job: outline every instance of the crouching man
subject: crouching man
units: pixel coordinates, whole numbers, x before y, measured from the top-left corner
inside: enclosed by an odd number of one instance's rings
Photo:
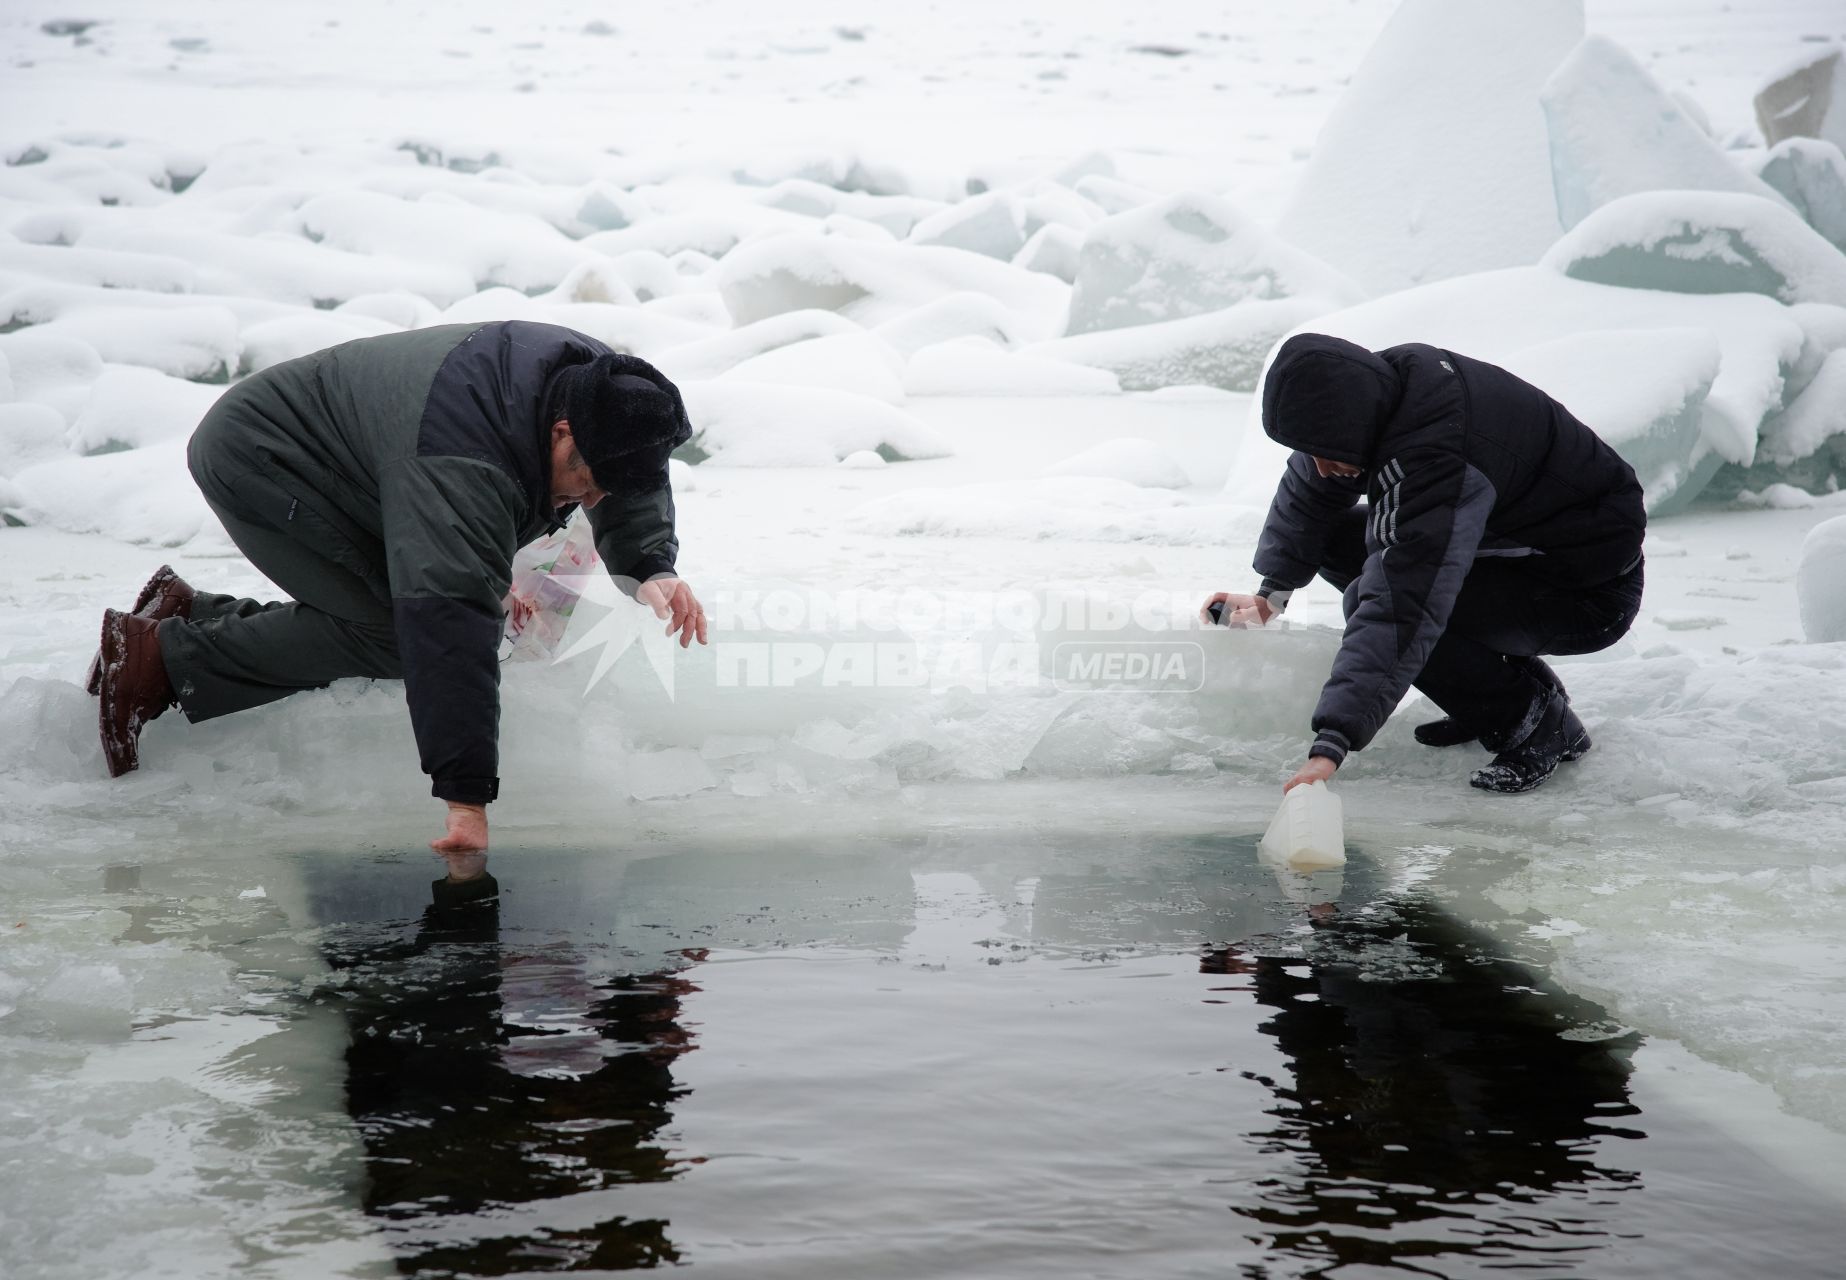
[[[586,508],[609,574],[643,583],[634,594],[663,618],[683,646],[708,636],[704,610],[674,569],[678,550],[667,458],[691,433],[678,389],[652,366],[563,327],[524,322],[444,326],[354,341],[269,368],[231,388],[204,418],[188,446],[190,472],[240,551],[294,600],[275,604],[195,592],[168,569],[154,575],[131,612],[105,611],[92,691],[100,695],[99,730],[112,777],[137,768],[140,728],[175,702],[192,722],[230,714],[346,677],[403,678],[422,768],[448,809],[446,834],[431,845],[449,853],[487,847],[486,805],[498,796],[499,644],[514,552]]]
[[[1634,471],[1593,432],[1543,392],[1495,366],[1419,343],[1374,352],[1328,335],[1303,334],[1284,343],[1265,381],[1262,406],[1265,434],[1293,450],[1273,501],[1253,564],[1262,581],[1254,595],[1215,594],[1228,625],[1262,625],[1285,608],[1291,592],[1319,575],[1343,591],[1347,630],[1313,717],[1310,756],[1285,787],[1329,779],[1350,752],[1365,748],[1412,684],[1447,714],[1415,730],[1418,742],[1441,747],[1478,740],[1496,755],[1470,777],[1473,786],[1495,792],[1529,791],[1592,745],[1558,677],[1538,655],[1584,654],[1609,647],[1631,627],[1643,595],[1644,502]]]

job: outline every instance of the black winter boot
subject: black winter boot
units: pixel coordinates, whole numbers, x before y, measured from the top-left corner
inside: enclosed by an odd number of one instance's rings
[[[1502,747],[1491,763],[1471,774],[1470,782],[1475,788],[1506,794],[1530,791],[1547,780],[1560,763],[1577,760],[1591,748],[1590,737],[1561,689],[1545,688],[1517,729],[1505,736],[1511,743]]]
[[[1481,736],[1480,731],[1461,720],[1448,716],[1416,726],[1412,734],[1419,744],[1438,748],[1464,744],[1475,740]],[[1541,658],[1508,656],[1504,660],[1537,682],[1558,692],[1568,701],[1568,694],[1556,673]]]

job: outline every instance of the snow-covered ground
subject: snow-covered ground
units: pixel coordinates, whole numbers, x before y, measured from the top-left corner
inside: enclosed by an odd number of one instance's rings
[[[82,680],[102,606],[121,606],[163,560],[205,590],[262,592],[184,477],[181,442],[225,379],[343,339],[443,320],[530,317],[570,324],[652,359],[685,384],[704,460],[676,473],[685,573],[713,608],[716,646],[673,658],[673,702],[634,649],[600,682],[593,654],[507,669],[495,859],[641,827],[671,845],[764,821],[927,829],[964,812],[1067,829],[1160,811],[1160,825],[1258,832],[1299,755],[1339,611],[1330,588],[1300,592],[1283,634],[1204,634],[1200,693],[1090,693],[940,666],[918,687],[735,680],[746,643],[826,654],[858,640],[919,642],[927,662],[1007,628],[1048,649],[1047,596],[1141,608],[1147,639],[1214,589],[1242,590],[1276,457],[1252,432],[1249,394],[1275,341],[1306,324],[1380,344],[1422,338],[1511,364],[1601,420],[1649,481],[1648,600],[1626,643],[1561,667],[1597,749],[1532,796],[1491,800],[1465,785],[1473,754],[1416,747],[1410,706],[1337,779],[1355,841],[1438,839],[1509,851],[1486,896],[1550,949],[1552,978],[1740,1081],[1796,1119],[1754,1126],[1810,1168],[1846,1129],[1846,650],[1803,632],[1841,585],[1799,569],[1804,539],[1846,496],[1781,487],[1846,430],[1846,259],[1760,188],[1755,89],[1846,30],[1837,2],[1485,2],[1478,30],[1433,0],[1182,0],[1153,7],[691,3],[629,11],[599,5],[102,2],[77,10],[31,2],[0,15],[0,465],[0,569],[0,1168],[22,1189],[65,1157],[140,1188],[102,1229],[128,1257],[145,1231],[175,1232],[206,1274],[266,1241],[233,1206],[174,1216],[209,1168],[259,1169],[232,1134],[179,1136],[239,1114],[235,1089],[196,1069],[235,1054],[251,1020],[202,1018],[171,1069],[129,1053],[133,1028],[260,1002],[318,971],[313,955],[269,956],[257,987],[227,939],[297,872],[283,855],[308,847],[416,848],[434,822],[397,687],[343,686],[206,726],[152,725],[137,775],[107,781]],[[222,878],[186,880],[189,922],[166,937],[111,909],[95,878],[104,863],[191,866],[204,849]],[[298,1209],[337,1219],[345,1133],[265,1134],[319,1153]],[[52,1202],[26,1194],[0,1208],[35,1226],[28,1261],[71,1248]],[[1410,91],[1433,77],[1407,48],[1470,74],[1463,101]],[[1742,272],[1720,294],[1659,287],[1684,265]],[[362,1233],[328,1226],[357,1253],[311,1255],[321,1275],[363,1263]],[[901,615],[891,631],[842,616],[857,607]],[[1674,122],[1637,142],[1623,111]],[[1493,22],[1530,3],[1515,40]]]

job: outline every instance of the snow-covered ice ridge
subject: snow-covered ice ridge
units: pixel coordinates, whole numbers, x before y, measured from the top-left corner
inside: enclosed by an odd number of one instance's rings
[[[523,317],[567,323],[655,361],[683,383],[699,431],[694,466],[675,466],[688,576],[713,596],[777,588],[1203,595],[1241,586],[1277,462],[1253,424],[1250,392],[1279,339],[1306,326],[1376,344],[1428,340],[1505,363],[1557,393],[1636,462],[1655,508],[1648,603],[1628,645],[1565,670],[1598,748],[1536,796],[1496,804],[1467,791],[1463,763],[1410,741],[1410,708],[1340,778],[1352,827],[1371,813],[1490,835],[1523,856],[1496,896],[1552,939],[1558,972],[1637,1026],[1763,1081],[1793,1111],[1845,1131],[1846,703],[1836,533],[1804,537],[1846,509],[1836,492],[1846,421],[1846,301],[1826,144],[1765,150],[1750,99],[1772,74],[1846,32],[1837,4],[1320,0],[1140,7],[796,3],[622,12],[495,4],[104,4],[11,6],[0,23],[0,502],[0,620],[0,900],[33,926],[0,938],[0,1071],[44,1105],[0,1124],[6,1151],[68,1151],[86,1108],[134,1136],[98,1147],[93,1168],[143,1189],[112,1228],[129,1259],[220,1153],[171,1145],[193,1117],[237,1116],[238,1101],[172,1078],[114,1081],[108,1053],[137,1022],[244,1001],[233,965],[203,945],[134,941],[81,883],[125,846],[153,864],[207,826],[285,848],[367,812],[369,839],[414,845],[427,805],[397,690],[342,686],[208,726],[153,725],[140,774],[108,784],[80,680],[102,606],[120,605],[163,558],[205,589],[262,592],[183,475],[183,438],[229,379],[342,339],[447,321]],[[1311,587],[1282,637],[1220,637],[1223,682],[1192,698],[1047,690],[718,691],[713,653],[684,656],[670,707],[634,658],[585,696],[589,659],[507,674],[505,857],[525,838],[744,815],[766,802],[903,822],[947,788],[1039,779],[1076,814],[1120,796],[1225,795],[1224,826],[1261,830],[1277,782],[1300,751],[1339,604]],[[207,915],[273,910],[236,892],[287,875],[253,854]],[[1463,75],[1468,100],[1430,99],[1424,55]],[[339,1134],[299,1134],[331,1167],[350,1157]]]

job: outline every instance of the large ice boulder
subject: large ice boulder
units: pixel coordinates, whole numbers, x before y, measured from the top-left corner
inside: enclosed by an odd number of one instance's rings
[[[1829,643],[1846,641],[1846,515],[1822,521],[1810,530],[1802,545],[1796,573],[1796,591],[1804,635],[1810,643]]]
[[[735,466],[768,467],[832,466],[854,453],[870,450],[891,461],[947,456],[952,451],[938,435],[907,413],[881,401],[839,390],[724,381],[683,383],[681,388],[695,433],[684,450],[690,460]]]
[[[1659,516],[1681,508],[1695,496],[1723,460],[1703,439],[1703,407],[1722,365],[1722,350],[1715,334],[1703,328],[1671,328],[1579,332],[1517,352],[1503,363],[1505,368],[1544,390],[1611,445],[1638,473],[1649,512]]]
[[[1074,283],[1078,272],[1084,238],[1083,232],[1066,225],[1048,223],[1035,231],[1012,259],[1014,264],[1025,269],[1050,274],[1068,283]]]
[[[1787,303],[1812,302],[1846,305],[1846,256],[1782,204],[1747,194],[1710,191],[1650,191],[1620,197],[1592,212],[1545,255],[1542,265],[1572,278],[1631,288],[1705,294],[1760,293]]]
[[[1374,295],[1470,272],[1533,262],[1558,235],[1544,118],[1537,103],[1541,86],[1585,32],[1582,0],[1407,0],[1393,14],[1327,119],[1301,182],[1277,227],[1282,236],[1347,273]]]
[[[1720,497],[1734,497],[1743,491],[1766,492],[1774,485],[1791,486],[1812,493],[1832,492],[1846,483],[1846,349],[1829,352],[1817,371],[1781,412],[1772,415],[1763,423],[1756,461],[1749,467],[1728,466],[1715,475],[1708,491]]]
[[[1809,137],[1827,140],[1846,151],[1846,57],[1838,44],[1813,49],[1777,75],[1755,96],[1756,117],[1766,141],[1772,146],[1792,137]]]
[[[1620,288],[1576,280],[1542,267],[1505,269],[1446,281],[1375,300],[1313,320],[1307,328],[1345,338],[1374,350],[1409,342],[1424,342],[1501,365],[1513,363],[1524,350],[1580,334],[1604,331],[1698,329],[1714,334],[1720,353],[1719,369],[1700,408],[1700,440],[1722,462],[1751,464],[1765,420],[1785,407],[1788,371],[1798,366],[1809,337],[1794,308],[1757,294],[1702,295]],[[1252,402],[1225,492],[1239,502],[1268,504],[1288,452],[1262,434],[1259,399]],[[1621,368],[1618,376],[1632,383],[1659,381],[1658,402],[1668,403],[1672,390],[1687,385],[1689,357],[1659,370],[1646,364]],[[1654,501],[1670,506],[1688,502],[1706,475],[1700,467],[1688,474],[1682,490],[1656,490]]]
[[[1540,94],[1548,129],[1557,214],[1565,228],[1572,228],[1604,204],[1639,191],[1698,190],[1744,193],[1779,201],[1780,197],[1763,182],[1734,162],[1626,50],[1602,36],[1586,38],[1557,69]]]
[[[907,238],[912,244],[933,245],[962,249],[1003,260],[1011,260],[1026,243],[1025,213],[1019,200],[1008,192],[990,192],[961,202],[924,218],[913,227]]]
[[[1789,465],[1813,456],[1830,441],[1846,437],[1846,349],[1836,349],[1826,356],[1819,369],[1787,407],[1764,424],[1760,450],[1763,460],[1771,464]]]
[[[791,233],[744,244],[725,257],[716,270],[716,283],[736,323],[743,326],[783,312],[811,309],[833,310],[869,328],[894,319],[913,309],[957,292],[989,293],[1013,314],[1019,331],[1034,337],[1051,337],[1062,325],[1070,291],[1060,280],[965,250],[942,247],[889,244],[809,233]]]
[[[1772,148],[1757,171],[1760,179],[1777,191],[1817,233],[1846,253],[1846,153],[1829,141],[1806,138],[1789,138]]]
[[[1179,385],[1206,385],[1243,393],[1254,389],[1269,353],[1283,336],[1336,306],[1325,298],[1307,297],[1249,302],[1184,319],[1080,334],[1031,345],[1026,353],[1086,365],[1115,374],[1124,390],[1139,391]]]
[[[1222,198],[1190,191],[1098,222],[1083,238],[1065,333],[1073,335],[1169,321],[1227,308],[1243,302],[1307,296],[1326,298],[1335,304],[1357,301],[1364,294],[1352,280],[1258,226]]]

